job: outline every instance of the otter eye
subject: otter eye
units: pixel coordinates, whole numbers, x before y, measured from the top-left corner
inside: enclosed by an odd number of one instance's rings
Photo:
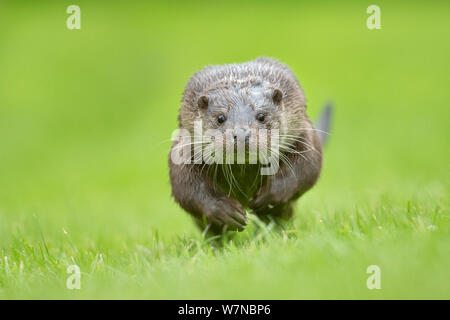
[[[226,119],[224,115],[219,115],[221,116],[218,116],[217,120],[219,124],[223,124],[221,123],[225,122]]]
[[[264,114],[260,113],[257,115],[257,120],[261,122],[262,122],[266,119],[265,118]]]

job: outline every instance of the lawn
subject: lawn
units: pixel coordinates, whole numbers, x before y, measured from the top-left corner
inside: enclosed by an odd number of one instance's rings
[[[338,4],[334,2],[203,2],[155,5],[137,1],[119,1],[109,4],[80,0],[81,30],[66,29],[68,1],[3,1],[0,5],[0,299],[33,299],[134,298],[167,299],[429,299],[450,299],[450,226],[449,203],[450,163],[450,91],[450,21],[447,16],[450,4],[443,3],[380,1],[382,30],[368,30],[366,24],[368,3],[353,1]],[[307,96],[309,116],[316,119],[324,102],[333,100],[335,113],[331,134],[324,152],[324,166],[319,184],[298,201],[294,220],[282,229],[252,219],[247,231],[215,240],[205,239],[171,197],[167,163],[171,132],[177,127],[177,115],[184,86],[191,75],[205,65],[247,61],[259,56],[276,57],[293,68]],[[67,266],[77,264],[81,270],[81,290],[66,289]],[[366,283],[369,265],[378,265],[381,271],[381,289],[368,290]]]

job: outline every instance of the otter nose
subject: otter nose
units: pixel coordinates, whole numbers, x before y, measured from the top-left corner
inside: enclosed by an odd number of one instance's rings
[[[236,143],[239,141],[245,142],[247,144],[249,141],[251,133],[251,130],[248,128],[238,128],[233,130],[233,135],[235,143]]]

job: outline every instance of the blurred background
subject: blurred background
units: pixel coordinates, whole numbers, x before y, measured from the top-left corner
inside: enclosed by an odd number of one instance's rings
[[[330,210],[345,212],[383,197],[396,204],[404,205],[412,196],[426,197],[430,207],[448,200],[450,131],[449,127],[450,27],[449,2],[377,1],[381,9],[381,30],[368,30],[366,8],[373,2],[293,1],[288,2],[252,1],[195,1],[190,3],[173,1],[155,3],[144,1],[2,1],[0,5],[0,248],[3,257],[26,243],[37,246],[43,233],[50,249],[66,241],[62,229],[67,231],[76,246],[116,251],[119,256],[128,246],[149,242],[150,234],[168,240],[181,236],[197,237],[198,233],[188,216],[171,200],[167,161],[171,133],[177,126],[177,116],[184,85],[192,74],[206,65],[249,61],[259,56],[275,57],[292,68],[305,91],[309,115],[315,120],[324,102],[332,100],[335,105],[335,116],[325,156],[324,170],[319,184],[299,202],[299,212]],[[68,30],[66,9],[71,3],[81,7],[81,30]]]

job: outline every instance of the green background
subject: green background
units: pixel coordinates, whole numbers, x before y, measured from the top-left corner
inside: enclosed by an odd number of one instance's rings
[[[367,299],[450,298],[449,157],[450,82],[449,2],[380,2],[382,30],[368,30],[366,8],[373,2],[269,2],[211,1],[157,4],[133,1],[0,1],[0,298],[170,298]],[[316,119],[324,102],[334,100],[335,116],[319,184],[298,202],[295,219],[283,232],[252,221],[247,231],[217,243],[203,239],[187,215],[171,200],[167,163],[171,132],[177,127],[177,115],[184,86],[191,75],[205,65],[248,61],[259,56],[276,57],[293,68],[306,93],[309,116]],[[67,265],[78,264],[82,270],[81,290],[66,290]],[[66,29],[67,8],[71,3],[81,6],[81,30]],[[381,269],[381,290],[367,290],[367,266],[378,265]]]

